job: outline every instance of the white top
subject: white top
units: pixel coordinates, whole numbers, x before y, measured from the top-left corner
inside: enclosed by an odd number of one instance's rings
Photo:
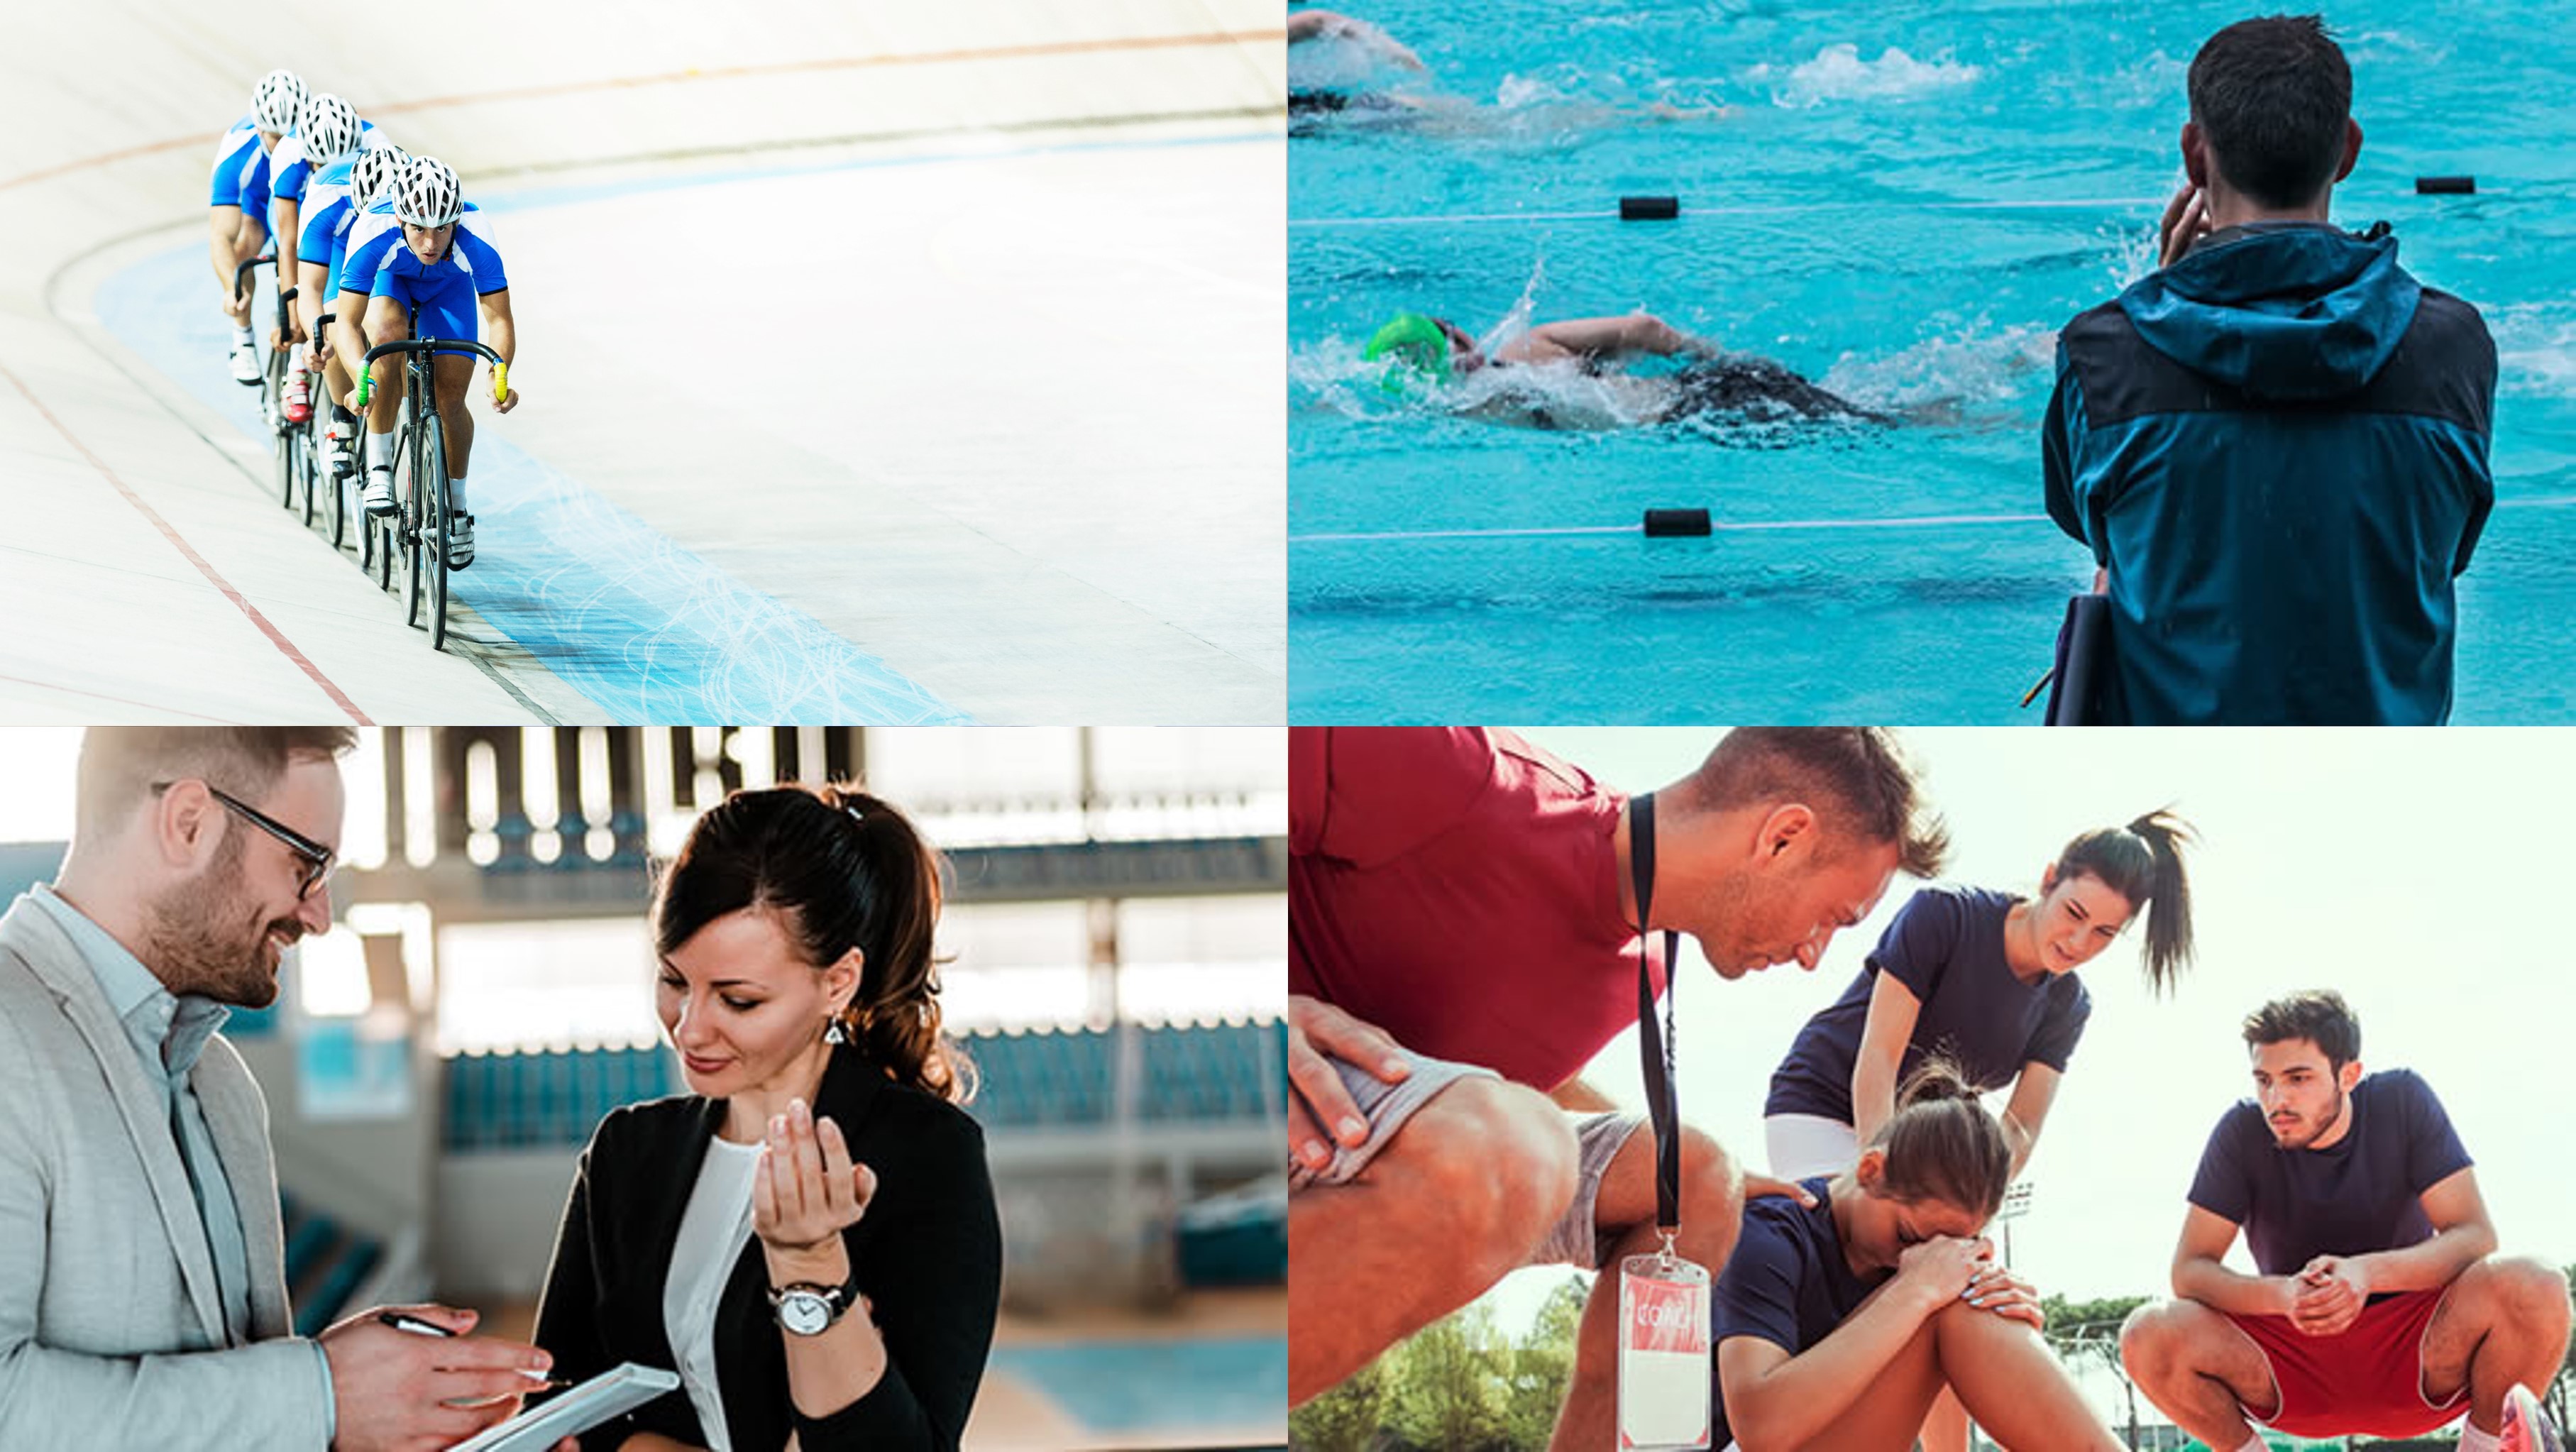
[[[680,1376],[711,1452],[731,1452],[717,1379],[714,1326],[719,1300],[751,1234],[752,1186],[762,1147],[736,1144],[719,1137],[712,1139],[680,1224],[665,1288],[663,1315]]]

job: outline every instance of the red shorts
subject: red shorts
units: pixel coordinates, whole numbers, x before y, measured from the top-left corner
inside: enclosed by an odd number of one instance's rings
[[[2314,1337],[2298,1331],[2286,1316],[2224,1314],[2262,1350],[2281,1398],[2277,1414],[2260,1420],[2277,1431],[2304,1437],[2362,1434],[2390,1438],[2418,1436],[2450,1423],[2468,1410],[2468,1390],[2465,1385],[2441,1406],[2425,1400],[2422,1382],[2422,1339],[2444,1292],[2439,1289],[2395,1293],[2365,1308],[2350,1327],[2334,1337]]]

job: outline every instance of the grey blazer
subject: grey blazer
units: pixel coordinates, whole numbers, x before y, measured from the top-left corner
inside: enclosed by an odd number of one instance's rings
[[[212,1261],[186,1170],[151,1082],[74,944],[41,906],[22,896],[0,918],[0,1447],[27,1452],[68,1449],[324,1449],[331,1410],[315,1344],[291,1338],[275,1171],[263,1095],[236,1051],[219,1035],[209,1039],[191,1074],[249,1242],[251,1344],[228,1347]]]

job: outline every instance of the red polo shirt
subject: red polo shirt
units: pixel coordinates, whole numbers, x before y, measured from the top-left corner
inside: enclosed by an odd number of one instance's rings
[[[1635,1021],[1637,937],[1619,906],[1614,830],[1625,799],[1574,767],[1505,731],[1473,728],[1292,728],[1290,735],[1290,990],[1335,1004],[1421,1054],[1490,1067],[1511,1080],[1546,1091],[1575,1076],[1612,1037]]]

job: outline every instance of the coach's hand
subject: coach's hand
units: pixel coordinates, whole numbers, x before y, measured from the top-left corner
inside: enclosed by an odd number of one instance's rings
[[[1813,1193],[1797,1182],[1746,1172],[1743,1177],[1743,1198],[1778,1197],[1792,1198],[1805,1208],[1814,1209],[1816,1202]]]
[[[2198,186],[2187,184],[2176,192],[2167,205],[2159,225],[2159,267],[2168,267],[2183,259],[2197,240],[2211,231],[2205,194]]]
[[[1321,1169],[1332,1160],[1331,1140],[1352,1148],[1366,1142],[1369,1128],[1326,1055],[1362,1068],[1386,1084],[1400,1082],[1410,1073],[1395,1041],[1381,1030],[1317,999],[1291,994],[1288,1007],[1287,1066],[1291,1089],[1289,1133],[1292,1153],[1311,1169]]]
[[[2346,1257],[2320,1256],[2309,1262],[2298,1275],[2299,1286],[2289,1316],[2296,1329],[2313,1336],[2332,1336],[2349,1329],[2367,1303],[2369,1277],[2361,1263]]]

